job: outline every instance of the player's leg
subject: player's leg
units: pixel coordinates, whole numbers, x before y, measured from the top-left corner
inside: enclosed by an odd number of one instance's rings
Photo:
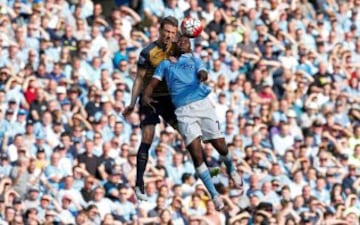
[[[143,178],[147,163],[148,162],[149,152],[153,139],[155,131],[155,125],[160,122],[158,114],[148,107],[144,106],[140,106],[140,114],[142,119],[141,123],[142,133],[142,139],[137,154],[136,182],[135,193],[138,199],[143,200],[148,200],[144,192],[144,178]]]
[[[241,176],[237,173],[236,169],[233,162],[231,153],[229,152],[224,138],[217,138],[219,139],[215,139],[209,140],[209,141],[218,152],[220,154],[220,158],[223,163],[224,161],[225,167],[226,165],[227,172],[231,177],[234,183],[237,188],[242,188],[243,184]]]
[[[205,163],[209,169],[211,177],[214,177],[221,173],[221,171],[220,167],[217,166],[213,167],[209,166],[208,162],[206,160]],[[204,160],[206,157],[206,155],[204,149],[202,149],[202,153]]]
[[[144,192],[144,174],[148,160],[149,155],[149,151],[154,135],[155,130],[155,126],[153,125],[146,125],[142,127],[142,139],[137,153],[137,157],[136,178],[136,185],[135,192],[137,196],[140,200],[147,200],[147,198]]]
[[[178,120],[175,113],[175,108],[172,103],[171,100],[170,96],[163,96],[165,97],[158,98],[157,101],[163,106],[159,111],[160,116],[170,125],[180,133],[178,124]],[[211,177],[217,176],[221,171],[219,167],[215,167],[211,168],[208,166],[206,160],[205,163],[208,167],[210,171]],[[203,158],[205,158],[205,153],[201,147],[202,151]]]
[[[220,155],[220,159],[225,164],[228,173],[231,177],[235,184],[238,188],[242,188],[242,180],[240,176],[237,172],[232,160],[232,156],[228,150],[225,140],[221,131],[218,119],[210,100],[207,98],[198,103],[198,107],[202,107],[201,118],[201,126],[203,138],[204,141],[210,142]]]
[[[210,173],[208,168],[204,162],[203,155],[203,151],[200,137],[201,135],[201,130],[199,120],[191,105],[187,105],[179,108],[175,111],[178,120],[179,130],[184,139],[185,143],[194,163],[194,166],[199,177],[203,182],[205,186],[209,192],[216,206],[217,210],[221,210],[224,206],[222,201],[219,199],[219,195],[212,181]]]
[[[227,169],[227,173],[230,174],[236,171],[235,166],[233,165],[231,153],[229,152],[224,138],[216,138],[218,139],[214,139],[208,140],[217,151],[220,155],[220,159],[225,165]]]
[[[212,199],[213,199],[215,206],[218,211],[222,210],[224,206],[223,202],[219,199],[219,194],[216,189],[212,181],[211,175],[209,170],[204,161],[202,151],[202,146],[200,137],[198,137],[192,141],[188,146],[187,144],[187,148],[190,153],[193,160],[194,166],[199,177],[202,181],[210,194]]]

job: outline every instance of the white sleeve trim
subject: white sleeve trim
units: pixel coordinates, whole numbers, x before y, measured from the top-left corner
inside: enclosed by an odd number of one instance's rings
[[[157,79],[161,81],[162,81],[162,78],[158,75],[153,75],[153,78]]]
[[[198,72],[203,71],[207,72],[207,71],[204,65],[202,66],[200,66],[197,71]]]

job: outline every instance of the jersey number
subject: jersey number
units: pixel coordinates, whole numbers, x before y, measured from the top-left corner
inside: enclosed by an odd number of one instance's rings
[[[218,126],[218,130],[220,130],[220,122],[217,120],[216,122]]]

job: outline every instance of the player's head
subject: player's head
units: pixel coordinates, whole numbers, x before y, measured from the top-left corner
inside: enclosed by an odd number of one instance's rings
[[[175,17],[171,16],[167,16],[162,19],[160,25],[160,34],[159,41],[164,44],[167,45],[168,45],[174,41],[176,37],[178,28],[178,21]]]
[[[190,38],[184,35],[183,35],[179,37],[177,43],[177,50],[179,54],[181,54],[191,52],[191,47]]]

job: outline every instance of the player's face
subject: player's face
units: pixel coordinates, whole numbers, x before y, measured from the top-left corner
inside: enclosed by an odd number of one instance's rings
[[[177,32],[177,27],[170,24],[164,24],[164,26],[162,30],[160,32],[160,39],[163,43],[163,44],[167,45],[171,44],[175,40]]]
[[[190,39],[184,36],[183,36],[181,37],[180,37],[177,43],[177,47],[180,53],[184,53],[189,52],[191,47],[190,44]]]

